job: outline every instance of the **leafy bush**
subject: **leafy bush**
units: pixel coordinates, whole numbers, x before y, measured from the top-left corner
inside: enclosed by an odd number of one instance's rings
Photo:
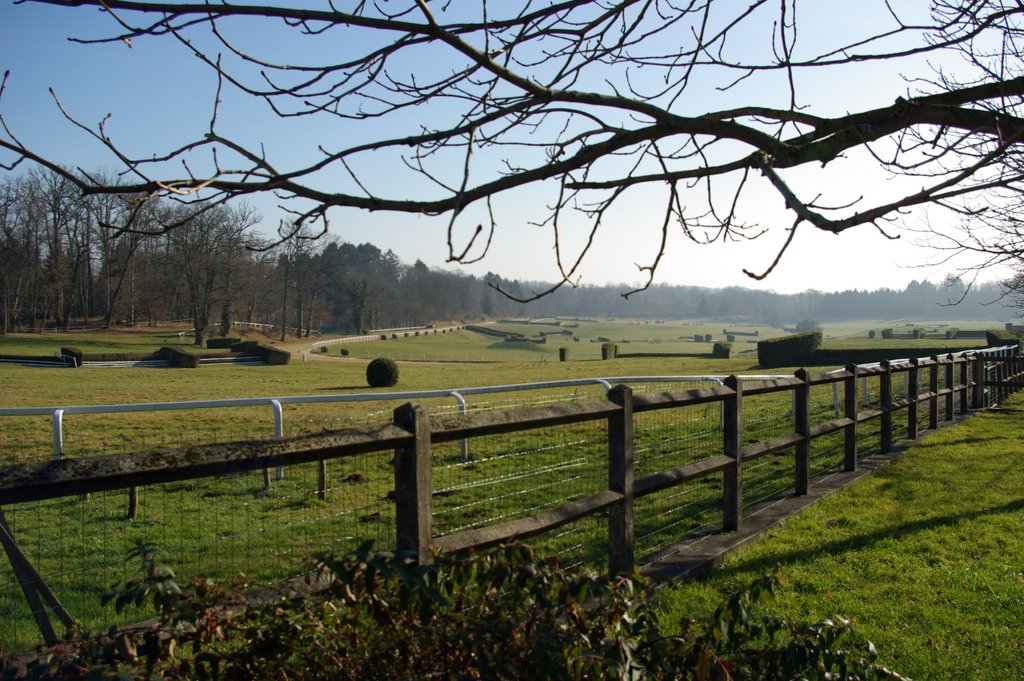
[[[350,355],[350,351],[348,348],[342,347],[340,350],[340,355],[343,356],[348,356]]]
[[[802,319],[797,324],[795,328],[798,333],[813,332],[821,332],[822,328],[819,323],[812,319]]]
[[[160,615],[160,624],[106,634],[78,635],[49,652],[16,664],[8,660],[0,678],[55,679],[149,679],[158,678],[239,679],[378,678],[541,679],[902,679],[876,663],[876,651],[842,619],[802,626],[756,611],[780,586],[775,577],[762,577],[721,604],[707,622],[683,621],[673,637],[662,633],[652,587],[639,577],[605,578],[584,569],[563,569],[555,560],[539,560],[527,546],[515,545],[467,558],[438,557],[434,565],[422,567],[403,555],[371,554],[369,544],[347,558],[319,555],[314,566],[325,587],[318,595],[245,605],[243,598],[199,579],[181,586],[154,547],[141,543],[131,558],[142,558],[142,574],[119,592],[106,595],[119,612],[152,603]]]
[[[366,372],[366,378],[367,382],[370,387],[390,387],[396,385],[399,379],[399,369],[397,363],[390,359],[386,358],[378,358],[373,360],[368,364]]]

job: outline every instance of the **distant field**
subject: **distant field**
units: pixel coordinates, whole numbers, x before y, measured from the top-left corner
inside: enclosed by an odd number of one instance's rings
[[[944,334],[947,329],[957,328],[963,331],[972,330],[982,331],[990,329],[1003,329],[1006,321],[990,320],[970,320],[958,322],[942,322],[891,320],[861,320],[832,323],[828,322],[822,324],[825,343],[844,341],[868,341],[868,332],[872,330],[876,331],[876,338],[870,340],[881,343],[881,329],[891,328],[896,334],[908,334],[918,327],[928,333]],[[891,339],[895,342],[905,341],[910,339]],[[931,339],[933,343],[937,339]]]
[[[524,342],[514,343],[502,342],[500,338],[466,330],[445,334],[422,332],[420,336],[401,337],[384,341],[357,343],[345,346],[354,357],[388,356],[400,359],[412,359],[499,361],[514,357],[522,361],[557,361],[559,348],[568,347],[570,360],[600,360],[602,342],[618,343],[620,353],[711,354],[714,342],[726,342],[726,329],[752,335],[736,335],[732,353],[756,352],[756,341],[785,334],[781,329],[768,326],[744,325],[727,326],[717,321],[696,322],[687,320],[661,320],[583,320],[505,321],[485,325],[494,331],[520,335],[529,340],[538,341],[543,338],[543,343]],[[710,342],[694,342],[696,334],[713,337]],[[338,355],[341,351],[341,346],[332,346],[328,354]]]
[[[544,332],[545,343],[515,343],[467,330],[331,346],[327,357],[307,351],[312,341],[292,341],[293,361],[289,366],[210,366],[193,370],[121,368],[42,369],[0,365],[0,379],[4,386],[0,407],[49,406],[179,401],[232,398],[374,393],[365,382],[366,359],[379,356],[398,358],[402,376],[391,392],[513,384],[589,377],[719,375],[757,372],[756,341],[785,333],[782,329],[765,326],[723,324],[717,321],[547,320],[543,322],[500,322],[486,327],[538,340]],[[180,445],[237,439],[269,437],[272,433],[269,406],[124,415],[67,415],[65,450],[69,455],[136,450],[169,444]],[[177,329],[150,332],[0,336],[0,354],[55,354],[61,346],[73,345],[87,352],[147,352],[167,344],[190,347],[188,339],[178,338]],[[285,408],[285,433],[294,434],[349,424],[386,421],[399,401],[295,405]],[[47,417],[0,419],[0,461],[45,459],[53,447]],[[868,329],[898,328],[898,322],[867,321],[825,325],[826,347],[935,347],[933,339],[867,339]],[[695,333],[724,341],[724,329],[758,335],[736,336],[732,359],[708,359],[713,343],[693,341]],[[694,356],[600,359],[601,338],[618,343],[620,353],[686,354]],[[470,403],[521,404],[533,398],[521,393],[504,397],[477,397]],[[945,347],[971,347],[979,343],[970,341],[944,342]],[[569,361],[558,362],[558,348],[569,348]],[[452,398],[425,401],[451,408]],[[570,390],[598,397],[598,388]],[[998,324],[979,322],[969,328],[989,328]],[[343,347],[352,354],[347,358],[338,357]]]
[[[0,336],[0,354],[31,355],[57,355],[61,347],[73,346],[87,354],[120,353],[146,353],[153,352],[164,346],[178,346],[186,348],[195,348],[191,337],[182,337],[179,333],[182,329],[166,330],[151,331],[145,330],[59,333],[37,334],[9,334]]]

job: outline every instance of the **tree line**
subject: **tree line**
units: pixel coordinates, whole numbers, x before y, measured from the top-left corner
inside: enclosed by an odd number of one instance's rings
[[[531,303],[518,303],[501,292],[524,298],[550,285],[544,282],[521,282],[490,273],[482,277],[430,267],[418,260],[411,265],[371,244],[350,244],[335,238],[292,238],[278,242],[257,231],[261,216],[243,203],[200,208],[166,199],[136,203],[111,195],[85,196],[61,174],[45,169],[35,169],[0,180],[0,309],[3,332],[92,325],[135,325],[167,320],[191,319],[197,343],[214,334],[226,333],[232,321],[272,324],[303,336],[322,329],[357,332],[373,328],[419,325],[439,320],[462,320],[508,316],[710,317],[778,322],[807,319],[927,317],[933,319],[993,318],[1008,315],[1005,307],[987,305],[1002,293],[998,284],[976,285],[958,305],[944,305],[963,296],[965,289],[914,281],[904,290],[883,289],[829,293],[810,291],[788,295],[736,287],[717,289],[695,286],[657,285],[627,300],[620,295],[625,286],[566,287]]]

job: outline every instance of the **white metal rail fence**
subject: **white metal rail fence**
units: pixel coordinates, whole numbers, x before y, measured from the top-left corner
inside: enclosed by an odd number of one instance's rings
[[[515,529],[549,530],[534,539],[542,548],[574,560],[603,561],[615,552],[609,528],[623,497],[609,486],[615,420],[622,410],[604,397],[611,384],[633,384],[637,397],[629,419],[636,532],[628,550],[638,566],[649,565],[697,531],[738,522],[739,516],[819,476],[851,466],[850,453],[868,454],[969,409],[1002,400],[1020,367],[1005,359],[1016,349],[987,350],[971,359],[907,361],[811,376],[737,377],[700,376],[622,377],[409,393],[261,398],[184,403],[2,409],[0,417],[51,423],[54,449],[44,459],[0,468],[0,536],[11,565],[0,564],[0,649],[16,650],[56,636],[48,617],[95,626],[116,624],[119,619],[99,605],[99,593],[135,572],[122,558],[137,540],[155,542],[166,548],[180,575],[230,580],[241,571],[262,585],[303,573],[302,557],[317,551],[345,552],[370,539],[381,549],[408,548],[412,536],[450,548]],[[69,455],[61,446],[65,415],[141,414],[148,410],[270,409],[275,435],[284,436],[287,406],[371,400],[435,400],[428,432],[429,486],[414,493],[427,509],[428,529],[408,522],[408,490],[395,479],[406,464],[394,454],[413,446],[400,409],[378,425],[350,424],[319,435],[98,456]],[[743,489],[740,501],[730,496],[727,456],[741,457]],[[469,404],[467,395],[526,395],[526,400]],[[288,471],[269,487],[263,470]],[[897,409],[907,412],[906,421],[892,418]]]

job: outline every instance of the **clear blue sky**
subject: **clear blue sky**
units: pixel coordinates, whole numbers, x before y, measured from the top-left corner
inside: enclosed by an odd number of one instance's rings
[[[67,41],[67,37],[102,37],[116,30],[109,18],[93,8],[65,9],[0,0],[0,70],[12,71],[0,108],[7,124],[25,145],[68,165],[92,169],[116,165],[106,150],[63,118],[47,89],[52,87],[68,111],[91,127],[110,113],[106,131],[127,150],[140,155],[168,150],[201,134],[208,124],[216,82],[209,69],[197,63],[172,39],[146,39],[127,44],[81,46]],[[674,233],[656,282],[713,286],[739,285],[788,292],[812,288],[825,291],[852,288],[904,287],[912,279],[942,280],[945,271],[921,266],[934,256],[914,244],[910,234],[892,242],[869,225],[835,236],[804,227],[777,271],[760,284],[743,275],[742,268],[759,271],[770,265],[790,223],[777,196],[767,191],[750,195],[748,212],[771,230],[756,242],[697,245]],[[583,272],[583,283],[636,282],[641,279],[635,264],[647,264],[655,254],[663,208],[642,189],[610,215]],[[496,203],[498,228],[490,254],[482,263],[462,269],[478,274],[491,270],[509,279],[552,280],[556,275],[550,233],[529,223],[539,213],[524,209],[544,200],[539,188],[520,191]],[[371,242],[410,263],[418,258],[432,266],[445,266],[447,219],[339,210],[332,213],[331,233],[351,242]],[[278,158],[315,153],[317,143],[332,148],[342,145],[351,131],[336,124],[288,126],[275,119],[262,104],[226,92],[221,126],[247,142],[264,141]],[[802,101],[837,112],[887,104],[908,89],[900,74],[885,65],[866,66],[839,82],[809,74],[801,85]],[[876,203],[900,183],[873,169],[870,160],[856,155],[822,169],[801,169],[803,195],[812,195],[816,186],[827,192],[833,205],[865,195]],[[800,36],[810,50],[839,26],[852,31],[880,20],[880,3],[821,2],[804,5],[832,24],[829,29]],[[711,102],[683,103],[696,110],[725,108],[746,97],[764,104],[774,93],[739,89]],[[361,170],[386,193],[396,158],[384,155],[364,161]],[[264,227],[271,231],[282,216],[272,196],[253,201],[264,212]],[[471,210],[459,224],[469,231],[483,216]],[[241,36],[255,42],[271,39],[255,27]],[[923,225],[923,213],[907,217],[910,225]]]

